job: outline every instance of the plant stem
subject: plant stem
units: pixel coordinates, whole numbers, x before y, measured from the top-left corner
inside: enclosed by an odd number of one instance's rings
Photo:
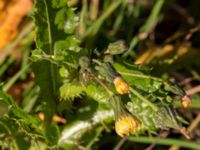
[[[12,63],[16,60],[16,56],[12,56],[6,60],[1,66],[0,71],[0,75],[1,77],[4,73]]]
[[[159,14],[162,7],[164,3],[164,0],[157,0],[155,3],[150,15],[145,23],[140,29],[139,33],[147,33],[151,32],[151,31],[155,25],[157,23]],[[134,36],[132,40],[131,41],[129,48],[123,55],[123,57],[127,57],[135,47],[138,43],[139,42],[139,38],[138,36]]]
[[[156,144],[165,145],[172,145],[172,144],[181,146],[182,147],[193,149],[200,149],[200,144],[198,143],[192,142],[190,141],[177,139],[167,138],[163,139],[165,138],[159,138],[161,137],[157,138],[149,137],[142,136],[138,137],[131,136],[129,137],[128,138],[129,142],[130,141],[142,143],[153,143],[155,142]]]
[[[192,122],[188,128],[189,131],[191,132],[199,125],[200,121],[200,112],[197,116]]]
[[[129,87],[129,90],[135,95],[147,104],[156,112],[158,109],[159,108],[148,100],[135,90],[133,88]]]
[[[200,121],[200,112],[197,116],[192,122],[188,128],[188,131],[191,133],[198,125]],[[183,145],[178,145],[174,144],[169,148],[172,149],[176,147],[177,150],[181,148],[180,147]]]
[[[95,76],[92,72],[88,71],[86,72],[91,76],[104,88],[109,94],[110,95],[112,96],[113,95],[115,94],[108,88],[110,87],[107,87],[107,86],[102,80]]]
[[[7,92],[9,89],[21,75],[29,68],[30,64],[27,65],[27,66],[23,68],[12,77],[3,87],[3,91]]]
[[[79,34],[82,35],[83,35],[85,31],[85,27],[86,23],[85,21],[87,20],[87,15],[88,11],[87,13],[88,9],[87,4],[88,4],[87,0],[83,0],[82,5],[82,7],[80,15],[79,31]]]
[[[97,77],[94,77],[94,78],[106,91],[111,95],[113,95],[113,93],[102,80]]]
[[[118,8],[123,1],[121,0],[117,0],[117,1],[112,3],[99,18],[99,19],[96,20],[86,31],[83,37],[81,38],[83,39],[87,37],[89,35],[95,35],[99,30],[103,23],[112,13],[114,11]]]

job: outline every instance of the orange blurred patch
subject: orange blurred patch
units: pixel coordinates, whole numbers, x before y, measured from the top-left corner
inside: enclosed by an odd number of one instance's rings
[[[32,8],[32,1],[30,0],[16,0],[6,1],[0,0],[0,38],[0,50],[1,52],[3,47],[4,48],[7,43],[8,43],[15,38],[18,32],[18,28],[23,18]]]
[[[166,45],[162,47],[154,47],[149,49],[140,55],[136,61],[133,63],[138,64],[146,64],[150,63],[153,59],[157,57],[160,58],[158,57],[163,57],[168,54],[175,50],[174,46],[169,44]]]
[[[57,115],[53,115],[52,120],[52,121],[64,124],[68,123],[67,122],[67,120],[66,119],[61,117]],[[43,121],[45,120],[45,114],[42,112],[41,111],[38,115],[39,119]]]

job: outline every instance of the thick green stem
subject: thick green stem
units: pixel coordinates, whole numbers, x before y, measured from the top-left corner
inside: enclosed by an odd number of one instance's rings
[[[132,136],[128,137],[129,142],[130,141],[142,143],[154,143],[162,145],[172,145],[172,144],[187,148],[192,149],[200,149],[200,144],[198,143],[192,142],[190,141],[177,139],[167,138],[163,139],[165,138],[159,138],[161,137],[157,138],[147,137],[142,136],[138,137],[137,137]]]

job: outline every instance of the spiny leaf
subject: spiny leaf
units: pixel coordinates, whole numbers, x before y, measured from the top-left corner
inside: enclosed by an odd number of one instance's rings
[[[12,98],[4,92],[0,91],[0,97],[1,101],[5,102],[9,107],[9,112],[5,115],[0,118],[0,130],[1,135],[4,135],[0,138],[6,142],[4,143],[9,143],[8,145],[9,147],[7,148],[11,148],[15,149],[17,148],[15,144],[15,139],[13,135],[17,136],[18,139],[23,141],[20,142],[25,142],[25,137],[32,140],[38,140],[43,138],[43,133],[41,129],[39,128],[38,128],[41,124],[40,120],[35,116],[30,115],[24,112],[21,108],[17,106]],[[13,147],[10,143],[14,143],[14,148]]]
[[[55,18],[52,7],[51,6],[51,2],[47,2],[46,0],[41,0],[43,1],[36,0],[34,4],[35,12],[34,18],[36,27],[36,44],[37,48],[42,50],[43,51],[48,54],[54,54],[53,47],[54,43],[53,36],[53,31],[54,22],[53,24],[54,19],[50,20],[50,17]],[[40,87],[40,97],[41,101],[45,103],[45,110],[46,114],[48,114],[47,118],[51,116],[53,113],[52,109],[53,109],[55,105],[56,93],[56,75],[56,67],[52,64],[46,61],[42,61],[38,62],[34,62],[32,66],[35,74],[36,76],[36,82]]]
[[[96,83],[91,83],[93,84],[88,85],[85,91],[87,95],[88,96],[97,101],[100,103],[107,103],[110,97],[110,96],[105,90],[102,86]]]
[[[82,86],[78,84],[79,85],[76,85],[71,83],[67,83],[65,84],[60,87],[60,95],[61,99],[67,100],[71,100],[75,98],[75,97],[79,97],[83,92],[85,88],[85,87]]]
[[[11,96],[10,96],[4,92],[2,91],[0,91],[0,100],[9,105],[16,106],[16,105],[12,99]]]
[[[57,56],[58,52],[56,51],[63,51],[68,50],[75,51],[79,50],[76,38],[73,36],[69,36],[69,34],[73,33],[72,29],[75,22],[75,17],[71,8],[68,8],[66,0],[53,0],[49,1],[45,0],[36,0],[34,5],[35,13],[34,17],[36,28],[36,43],[37,49],[41,50],[48,55],[53,55]],[[38,62],[33,62],[33,69],[35,73],[36,77],[36,82],[40,87],[40,98],[42,103],[44,103],[46,115],[47,118],[53,114],[55,110],[55,105],[57,98],[60,81],[60,79],[57,66],[56,66],[51,63],[47,61],[42,61]],[[69,23],[72,27],[69,29]]]

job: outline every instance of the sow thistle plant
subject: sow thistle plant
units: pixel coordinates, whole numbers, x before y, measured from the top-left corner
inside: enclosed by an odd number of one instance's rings
[[[115,119],[115,129],[117,134],[121,137],[146,132],[144,131],[154,132],[160,128],[163,129],[174,128],[178,130],[188,137],[189,137],[185,129],[184,131],[182,125],[183,119],[176,114],[172,104],[174,99],[173,96],[177,95],[182,97],[182,103],[183,107],[188,107],[190,100],[181,88],[160,78],[154,77],[149,74],[149,68],[144,66],[131,64],[129,60],[124,60],[118,57],[117,56],[123,53],[126,49],[124,42],[122,40],[109,44],[105,51],[101,52],[90,51],[79,46],[79,41],[75,35],[75,27],[77,23],[77,18],[72,9],[70,8],[61,1],[57,2],[53,0],[47,3],[50,4],[43,3],[44,7],[52,13],[47,14],[41,9],[39,1],[36,1],[35,8],[37,9],[37,13],[34,18],[36,25],[36,39],[37,49],[32,52],[33,67],[36,75],[36,81],[40,80],[39,84],[41,89],[41,93],[51,93],[43,101],[50,105],[44,110],[48,116],[49,108],[55,107],[55,100],[58,99],[68,101],[72,101],[78,97],[80,98],[85,96],[95,101],[101,105],[107,105],[105,111],[112,109],[114,111]],[[84,128],[81,128],[78,134],[78,130],[70,130],[74,126],[69,123],[61,135],[61,145],[66,144],[69,139],[75,141],[81,138],[86,131],[92,130],[89,125]],[[43,37],[43,29],[50,33],[51,33],[49,38]],[[80,135],[70,137],[66,135],[69,131],[70,135],[72,131],[75,132],[74,135]],[[51,15],[46,18],[48,23],[45,22],[41,16],[46,17],[46,15]],[[41,80],[48,83],[48,86],[44,86]],[[97,121],[95,125],[93,124],[90,126],[96,126],[101,121]],[[72,25],[67,28],[65,28],[66,23]],[[51,80],[50,81],[46,79],[47,75]],[[41,44],[46,42],[50,45]],[[111,121],[107,121],[108,125]],[[56,80],[58,76],[60,79]]]

